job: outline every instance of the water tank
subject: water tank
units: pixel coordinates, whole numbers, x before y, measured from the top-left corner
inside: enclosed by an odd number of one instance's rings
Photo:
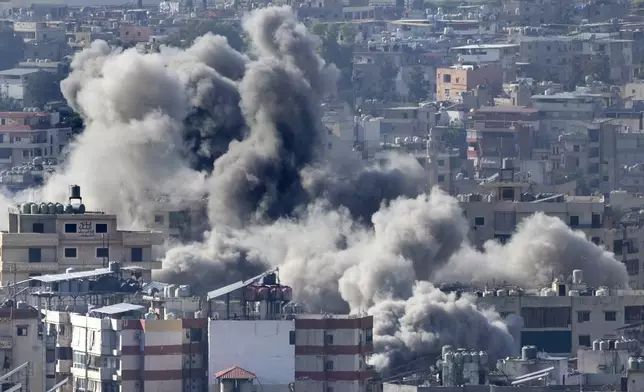
[[[525,360],[529,360],[536,359],[537,357],[537,348],[534,346],[523,346],[522,349],[522,359]]]
[[[117,261],[110,261],[109,264],[109,268],[110,272],[114,273],[118,273],[120,270],[120,263]]]
[[[70,267],[66,269],[66,273],[72,273],[76,271],[76,269],[72,267]]]
[[[609,346],[608,342],[609,341],[603,340],[601,341],[600,342],[600,350],[603,351],[607,351],[609,350]]]
[[[292,293],[292,288],[287,286],[283,286],[285,287],[282,287],[282,292],[283,300],[286,301],[291,301],[293,296]]]
[[[166,298],[174,298],[176,293],[176,285],[171,285],[173,284],[166,286]]]
[[[70,204],[65,204],[64,207],[64,213],[69,214],[73,213],[74,211],[73,206]]]
[[[174,287],[174,297],[176,298],[180,298],[179,294],[180,292],[180,285],[179,287],[178,285]]]
[[[39,214],[40,210],[40,208],[38,204],[34,203],[32,205],[31,203],[30,210],[31,214]]]
[[[64,205],[60,203],[57,203],[56,206],[56,213],[59,214],[63,214],[65,212],[64,209]]]
[[[509,295],[512,296],[519,296],[519,294],[520,294],[518,290],[512,289],[510,290],[509,291]]]
[[[166,320],[175,319],[176,319],[176,317],[174,313],[170,312],[168,312],[167,314],[166,312],[165,318]]]
[[[261,286],[257,291],[257,296],[258,300],[263,301],[268,299],[269,298],[270,290],[268,287],[264,286]]]
[[[569,292],[569,296],[580,296],[580,291],[578,290],[570,290]]]
[[[19,309],[24,309],[28,308],[28,304],[26,302],[22,301],[18,301],[16,304],[16,307]]]
[[[277,301],[282,300],[283,296],[282,295],[282,291],[280,287],[274,287],[270,289],[270,298]]]
[[[70,198],[77,199],[81,199],[81,190],[80,186],[76,185],[71,185],[70,188]]]
[[[613,350],[617,348],[616,347],[615,345],[616,341],[614,340],[608,340],[608,348],[609,350]]]
[[[249,286],[245,288],[244,295],[244,300],[252,302],[257,301],[257,288],[254,286]]]
[[[483,297],[495,296],[494,295],[494,291],[487,290],[483,292]]]
[[[179,297],[186,298],[184,297],[189,297],[191,294],[190,286],[186,285],[180,285],[177,291]]]
[[[480,360],[480,357],[478,352],[476,351],[472,351],[470,354],[472,362],[473,363],[479,364]]]
[[[194,312],[194,317],[195,319],[199,319],[203,318],[203,316],[201,310],[198,310]]]
[[[21,209],[21,213],[24,214],[30,214],[31,212],[31,203],[27,202],[27,203],[22,204]]]
[[[486,351],[480,351],[479,354],[479,362],[481,366],[483,366],[487,365],[488,361],[488,355]]]
[[[56,214],[56,207],[54,203],[49,203],[48,206],[48,214]]]
[[[466,363],[471,363],[471,356],[469,352],[465,352],[462,354],[463,358],[463,362]]]
[[[39,207],[39,213],[42,214],[47,214],[48,212],[48,205],[45,203],[41,203]]]
[[[644,369],[644,358],[640,357],[637,358],[638,365],[638,369],[640,370]]]
[[[639,369],[638,362],[637,358],[633,357],[630,357],[628,360],[628,370],[631,371],[635,371]]]
[[[575,269],[572,273],[573,281],[574,284],[581,284],[583,281],[583,271],[579,269]]]
[[[609,296],[610,294],[610,292],[608,288],[601,288],[596,291],[596,296]]]
[[[78,207],[77,211],[76,212],[80,214],[84,214],[86,210],[86,209],[84,204],[80,204]]]
[[[458,352],[454,353],[454,363],[458,364],[462,364],[463,362],[463,357],[462,352],[456,351]]]
[[[598,351],[600,350],[600,340],[594,340],[592,346],[593,350]]]
[[[441,356],[444,360],[445,359],[445,355],[449,352],[451,352],[453,351],[453,347],[449,345],[443,345],[441,351]]]
[[[497,296],[501,297],[502,296],[507,296],[507,290],[502,289],[498,289],[500,290],[497,290]]]

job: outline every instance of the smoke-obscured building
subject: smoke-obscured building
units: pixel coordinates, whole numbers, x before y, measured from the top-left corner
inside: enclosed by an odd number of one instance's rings
[[[117,217],[103,212],[86,211],[80,193],[80,187],[72,187],[69,203],[64,205],[59,203],[25,203],[16,207],[11,207],[9,214],[9,231],[0,233],[1,269],[1,280],[3,285],[26,280],[34,276],[64,272],[69,268],[84,270],[106,267],[109,261],[119,261],[124,266],[137,266],[147,270],[145,279],[149,280],[150,270],[161,268],[161,262],[152,258],[152,246],[162,244],[162,233],[150,231],[123,231],[117,229]]]

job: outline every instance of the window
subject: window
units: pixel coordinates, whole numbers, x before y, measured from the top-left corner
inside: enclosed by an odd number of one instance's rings
[[[334,336],[330,334],[325,334],[324,338],[325,340],[325,344],[330,345],[332,345],[334,341]]]
[[[365,338],[366,343],[371,343],[373,340],[373,331],[371,328],[367,328],[369,329],[366,329]]]
[[[134,262],[142,262],[143,260],[143,249],[141,248],[132,248],[131,251],[131,261]]]
[[[32,232],[35,233],[44,233],[44,224],[42,223],[33,223],[32,226]]]
[[[442,175],[438,175],[437,180],[437,182],[441,183],[445,182],[445,175],[441,174]]]
[[[331,360],[327,361],[326,360],[325,367],[325,371],[333,371],[334,369],[334,365],[333,361],[329,361]]]
[[[580,152],[580,145],[573,145],[573,152]]]
[[[53,349],[47,349],[46,352],[46,363],[54,363],[56,360],[55,354],[55,350]]]
[[[64,257],[67,258],[77,258],[77,248],[65,248],[64,251]]]
[[[569,224],[571,227],[575,227],[579,226],[579,216],[570,216],[569,219]]]
[[[437,164],[439,167],[443,167],[445,164],[445,160],[441,159],[440,158],[437,162]]]
[[[156,224],[163,224],[164,220],[164,216],[162,215],[155,215],[154,219]]]
[[[289,345],[295,345],[296,339],[296,332],[294,331],[289,331]]]
[[[448,97],[452,94],[451,93],[450,89],[445,89],[444,91],[444,95]]]
[[[578,338],[578,342],[579,346],[591,347],[591,344],[590,335],[579,335]]]
[[[450,74],[446,74],[444,75],[443,76],[443,82],[446,83],[451,83],[451,76]]]
[[[109,258],[109,248],[96,248],[96,258]]]
[[[579,311],[577,312],[578,318],[577,316],[578,320],[579,323],[586,322],[590,321],[590,311]]]
[[[616,321],[616,312],[614,311],[606,311],[605,314],[605,321]]]
[[[483,226],[485,225],[485,221],[484,217],[475,217],[475,220],[474,225],[477,226]]]
[[[591,240],[595,245],[599,245],[600,243],[600,237],[592,237]]]
[[[190,328],[190,341],[193,342],[201,342],[203,339],[203,330],[200,328]]]
[[[64,229],[65,229],[65,233],[76,233],[77,231],[77,224],[73,223],[66,223]]]
[[[35,262],[41,262],[42,251],[41,248],[29,248],[28,252],[29,260],[30,263]]]
[[[591,222],[592,228],[600,228],[601,226],[601,215],[599,214],[592,214]]]
[[[16,332],[17,336],[28,336],[28,326],[24,325],[20,325],[16,327]]]
[[[108,225],[104,223],[98,223],[97,225],[96,223],[96,228],[95,232],[98,233],[107,233],[108,231]]]

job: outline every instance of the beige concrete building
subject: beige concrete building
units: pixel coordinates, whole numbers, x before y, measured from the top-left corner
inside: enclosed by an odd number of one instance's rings
[[[475,89],[479,86],[485,86],[492,96],[501,91],[503,83],[503,70],[500,64],[496,63],[481,65],[469,65],[461,64],[453,66],[449,68],[438,68],[436,72],[437,98],[438,101],[456,101],[460,100],[461,94],[466,93]]]
[[[0,373],[3,375],[24,364],[28,363],[25,369],[10,377],[10,383],[21,383],[23,387],[28,386],[28,390],[32,392],[44,392],[45,368],[45,351],[43,350],[39,334],[38,321],[38,313],[36,309],[21,305],[17,307],[3,307],[0,311],[0,364],[1,368]]]
[[[80,187],[72,187],[72,196],[67,205],[48,203],[39,204],[25,203],[18,208],[13,207],[9,213],[9,231],[0,233],[0,280],[4,286],[14,282],[20,282],[35,276],[64,272],[69,268],[84,270],[94,269],[108,266],[109,261],[119,261],[123,267],[138,266],[146,270],[143,279],[150,280],[150,270],[161,269],[161,261],[152,259],[152,246],[163,244],[162,233],[151,231],[128,231],[118,230],[116,215],[93,211],[86,211],[80,196]]]

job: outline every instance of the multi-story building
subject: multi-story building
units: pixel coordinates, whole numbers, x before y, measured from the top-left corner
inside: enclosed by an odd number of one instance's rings
[[[449,68],[438,68],[436,72],[437,98],[438,101],[456,101],[460,100],[461,94],[474,90],[481,85],[485,87],[492,97],[502,90],[503,78],[503,71],[501,65],[496,63],[480,65],[476,64],[472,65],[463,64],[455,65]]]
[[[88,391],[129,391],[133,392],[146,390],[174,392],[179,390],[201,392],[206,384],[206,319],[171,319],[159,320],[154,312],[147,313],[142,320],[144,306],[122,303],[89,310],[89,315],[70,314],[73,333],[71,346],[73,358],[72,372],[74,389],[82,389]]]
[[[551,135],[557,135],[561,133],[573,131],[580,127],[580,122],[590,122],[601,114],[602,110],[608,103],[604,94],[599,94],[584,92],[570,92],[556,93],[546,90],[545,94],[535,95],[531,97],[533,107],[541,112],[541,128]]]
[[[205,199],[181,203],[172,203],[164,199],[160,199],[157,204],[154,214],[154,220],[149,226],[150,229],[161,232],[165,241],[183,241],[198,240],[205,230],[208,223]]]
[[[23,364],[28,363],[26,371],[21,373],[15,381],[28,386],[30,391],[39,392],[44,392],[45,366],[45,352],[42,345],[38,321],[38,312],[35,308],[29,307],[22,301],[14,306],[0,307],[0,360],[1,368],[0,373],[4,374]]]
[[[24,101],[28,101],[27,92],[27,85],[31,76],[39,72],[37,69],[13,68],[0,71],[0,96],[6,97],[21,103]]]
[[[57,25],[45,22],[14,22],[14,33],[19,36],[22,37],[25,42],[37,41],[50,42],[65,43],[66,33],[64,26]]]
[[[162,233],[150,231],[123,231],[117,229],[117,216],[100,212],[86,211],[80,193],[80,187],[72,186],[71,196],[67,205],[48,203],[25,203],[18,207],[12,207],[9,213],[9,230],[0,234],[0,280],[3,285],[26,280],[30,277],[47,274],[64,272],[69,268],[84,270],[106,267],[109,261],[119,261],[124,266],[137,266],[146,270],[144,278],[149,280],[150,270],[161,268],[161,261],[152,260],[152,246],[162,244]]]
[[[35,157],[40,157],[58,159],[63,151],[70,141],[71,135],[71,128],[60,124],[60,115],[56,112],[38,112],[26,111],[24,112],[0,112],[0,165],[7,167],[18,166],[31,163]]]
[[[449,50],[458,56],[458,61],[467,64],[483,64],[496,63],[500,64],[502,69],[504,82],[510,82],[516,80],[516,62],[519,48],[519,44],[478,44],[454,47]]]
[[[610,337],[617,337],[616,330],[624,325],[642,321],[644,313],[644,297],[641,292],[603,288],[591,289],[582,280],[578,280],[573,276],[572,281],[565,280],[555,280],[551,287],[532,293],[501,289],[501,295],[496,291],[478,298],[479,305],[491,306],[504,317],[514,314],[519,315],[523,318],[524,326],[521,332],[521,345],[536,345],[541,350],[551,353],[574,355],[580,347],[591,347],[594,340]]]
[[[372,353],[373,318],[369,316],[340,316],[328,314],[307,314],[298,304],[289,304],[292,293],[291,288],[280,284],[275,272],[271,271],[255,277],[208,293],[210,322],[209,331],[209,374],[215,374],[237,367],[253,374],[265,392],[286,390],[293,388],[316,392],[360,392],[368,389],[368,381],[374,374],[366,364],[366,356]],[[209,379],[210,391],[214,391],[219,380]],[[224,297],[223,301],[214,299]],[[263,352],[259,357],[256,352]]]

